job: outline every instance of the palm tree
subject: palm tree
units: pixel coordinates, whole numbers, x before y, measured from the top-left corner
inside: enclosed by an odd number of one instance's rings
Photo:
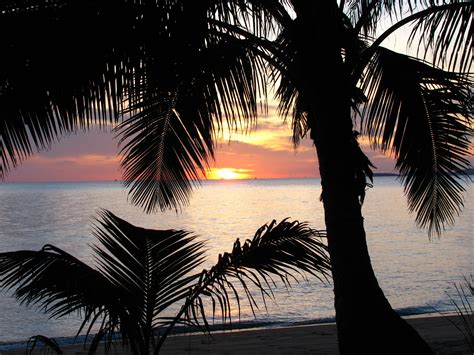
[[[1,175],[39,148],[46,146],[61,134],[108,122],[118,123],[117,131],[121,139],[125,185],[129,187],[132,201],[149,212],[159,209],[176,208],[187,201],[191,190],[214,153],[214,134],[226,124],[232,128],[244,127],[256,119],[260,103],[265,109],[268,82],[274,85],[281,115],[292,118],[295,145],[308,133],[314,142],[318,156],[330,256],[334,283],[336,316],[341,353],[378,353],[392,343],[394,353],[410,352],[431,353],[426,344],[392,309],[379,286],[371,266],[361,212],[367,178],[372,178],[371,163],[358,146],[357,137],[359,133],[369,136],[375,148],[392,153],[402,178],[410,211],[416,212],[416,222],[434,236],[453,223],[463,204],[462,170],[469,166],[467,158],[472,121],[470,87],[472,3],[468,1],[444,0],[376,0],[304,1],[299,0],[107,1],[84,2],[60,0],[45,2],[11,0],[0,6],[0,30],[12,35],[0,44],[3,54],[0,59]],[[385,39],[402,27],[413,24],[412,40],[419,42],[417,58],[395,52],[381,46]],[[379,25],[385,16],[390,26],[382,32]],[[35,29],[27,34],[22,30],[27,22]],[[354,129],[356,120],[360,122],[357,133]],[[432,51],[432,62],[425,61]]]
[[[66,252],[51,245],[46,245],[39,251],[17,251],[0,253],[0,288],[15,288],[15,297],[23,303],[39,305],[41,309],[55,317],[62,317],[75,312],[82,314],[83,318],[78,334],[83,330],[89,335],[93,326],[97,324],[98,328],[89,349],[89,353],[95,353],[101,340],[105,340],[107,353],[113,341],[119,334],[122,343],[135,354],[149,354],[150,344],[157,355],[166,337],[176,324],[193,326],[209,331],[204,305],[206,300],[220,308],[223,322],[232,318],[232,307],[237,304],[240,313],[239,292],[244,293],[253,310],[259,305],[250,285],[254,285],[253,291],[260,290],[262,299],[272,295],[275,277],[280,278],[286,286],[290,286],[290,281],[306,274],[310,274],[322,280],[328,276],[330,270],[326,247],[321,240],[326,234],[310,228],[304,223],[284,221],[262,226],[251,240],[246,240],[243,246],[237,238],[231,253],[219,255],[218,262],[208,270],[196,273],[196,268],[204,262],[202,242],[196,241],[196,237],[183,230],[153,230],[136,227],[105,210],[100,213],[94,232],[100,243],[93,248],[98,268],[94,269]],[[170,306],[183,304],[174,317],[162,315],[170,311]]]

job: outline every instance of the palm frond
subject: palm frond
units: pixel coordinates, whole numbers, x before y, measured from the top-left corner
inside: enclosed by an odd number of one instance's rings
[[[213,143],[209,132],[213,124],[212,120],[200,121],[193,121],[187,118],[183,119],[177,109],[176,101],[179,93],[172,93],[173,98],[156,99],[138,114],[131,117],[118,127],[118,132],[122,137],[120,142],[125,142],[121,150],[123,157],[121,163],[125,186],[130,188],[129,192],[133,203],[142,207],[149,213],[158,209],[175,208],[188,202],[188,196],[192,188],[199,179],[199,171],[203,172],[208,163],[209,158],[213,156]]]
[[[150,70],[144,74],[143,84],[140,90],[142,94],[129,109],[139,112],[125,121],[118,128],[118,132],[124,145],[121,151],[124,155],[122,166],[124,173],[125,185],[129,187],[133,202],[143,207],[148,213],[158,209],[174,208],[187,203],[190,191],[204,173],[209,160],[213,155],[213,140],[215,132],[222,128],[224,120],[231,129],[243,127],[256,118],[259,106],[258,97],[265,94],[266,87],[263,78],[264,64],[252,51],[247,41],[233,38],[226,39],[207,40],[208,44],[200,43],[198,47],[186,46],[179,52],[175,51],[176,58],[163,58],[170,65],[179,66],[174,76],[162,81],[161,71],[155,72]]]
[[[0,287],[6,289],[15,289],[15,297],[22,303],[39,305],[42,311],[54,317],[62,317],[76,311],[83,315],[83,322],[79,329],[78,334],[89,324],[85,331],[88,336],[94,324],[99,324],[99,331],[94,337],[92,347],[96,348],[99,341],[105,340],[108,349],[115,338],[114,334],[119,331],[123,343],[135,353],[147,351],[153,336],[153,327],[169,323],[160,319],[161,313],[171,305],[187,298],[189,286],[195,283],[198,276],[193,270],[202,263],[203,257],[202,243],[198,242],[186,232],[177,230],[152,230],[136,227],[117,217],[108,211],[102,210],[93,230],[101,245],[93,246],[99,270],[93,269],[59,248],[49,245],[44,246],[40,251],[21,251],[0,253]]]
[[[102,245],[93,247],[101,271],[117,289],[121,290],[122,301],[127,308],[128,317],[139,319],[142,324],[147,324],[151,328],[157,315],[170,305],[185,297],[191,282],[196,276],[190,273],[203,262],[202,242],[195,242],[195,236],[190,236],[188,232],[177,230],[154,230],[137,227],[119,218],[110,212],[103,210],[94,230],[95,235]]]
[[[307,118],[307,113],[309,109],[307,102],[300,91],[299,83],[295,74],[298,70],[299,65],[295,59],[296,57],[297,49],[294,44],[296,35],[291,28],[287,28],[281,32],[275,43],[280,55],[275,56],[276,64],[271,66],[270,79],[274,87],[276,87],[275,96],[278,102],[278,113],[286,120],[291,114],[291,121],[293,134],[292,138],[294,146],[298,146],[301,139],[306,135],[310,128]]]
[[[351,20],[357,34],[367,37],[373,36],[375,33],[382,17],[386,14],[392,17],[400,16],[403,12],[403,7],[411,9],[419,3],[425,3],[428,1],[421,1],[411,0],[405,1],[383,0],[350,0],[346,2],[346,9],[348,16]]]
[[[433,65],[442,67],[449,71],[469,72],[472,64],[472,56],[473,20],[474,4],[469,1],[453,1],[454,6],[448,7],[443,7],[439,10],[417,20],[412,30],[409,41],[410,44],[416,40],[418,44],[418,52],[424,52],[423,59],[426,59],[428,54],[431,53]]]
[[[385,151],[391,150],[397,160],[396,166],[400,172],[408,200],[409,210],[417,213],[416,220],[419,225],[428,228],[430,235],[434,232],[439,234],[444,227],[453,223],[463,204],[461,192],[465,190],[459,179],[469,164],[467,158],[470,141],[472,116],[469,93],[470,82],[464,76],[443,71],[410,57],[380,48],[367,69],[362,87],[369,100],[363,111],[363,132],[369,135],[375,147]]]
[[[209,12],[209,16],[215,19],[226,23],[235,25],[252,33],[257,37],[264,38],[275,36],[279,31],[282,26],[284,27],[291,23],[292,19],[287,10],[290,6],[290,1],[286,0],[243,0],[223,1],[217,0]]]
[[[109,344],[113,337],[113,333],[119,331],[124,344],[129,346],[133,353],[147,353],[153,340],[153,328],[165,324],[160,318],[160,314],[171,305],[185,299],[189,288],[195,280],[197,276],[191,272],[203,261],[202,252],[202,243],[195,241],[195,237],[184,231],[176,230],[154,230],[137,227],[117,217],[108,211],[103,210],[94,230],[96,236],[101,244],[93,246],[100,270],[114,286],[116,290],[114,297],[119,298],[122,309],[122,313],[115,313],[110,315],[102,336],[106,337]]]
[[[360,0],[362,1],[347,1],[346,3],[348,16],[351,20],[357,34],[368,36],[373,35],[376,29],[385,8],[387,7],[391,9],[394,5],[387,1]]]
[[[251,289],[252,284],[261,292],[264,302],[266,297],[272,295],[272,287],[276,286],[273,277],[279,277],[287,287],[292,281],[309,274],[321,280],[327,279],[330,269],[327,248],[321,240],[326,233],[311,229],[306,223],[283,221],[278,224],[274,221],[258,230],[252,240],[247,240],[242,246],[238,239],[234,244],[232,252],[220,255],[217,264],[208,271],[194,272],[203,260],[202,243],[195,241],[195,237],[182,230],[154,230],[137,227],[123,220],[106,210],[102,210],[95,224],[94,233],[100,244],[92,246],[99,269],[95,270],[60,249],[47,244],[39,251],[21,251],[0,253],[0,288],[15,289],[15,296],[22,302],[29,304],[39,304],[43,311],[57,317],[62,317],[76,311],[83,313],[84,319],[77,334],[89,323],[86,334],[90,334],[93,325],[99,323],[99,329],[93,340],[90,351],[94,353],[100,341],[105,341],[107,352],[119,333],[123,344],[128,346],[134,354],[148,353],[150,344],[154,344],[154,328],[165,327],[165,332],[160,337],[156,353],[176,323],[199,326],[201,320],[208,326],[203,300],[208,296],[212,300],[214,313],[218,303],[224,320],[231,317],[231,293],[240,305],[240,293],[244,293],[252,308],[259,308]],[[185,304],[175,318],[163,317],[162,313],[171,305],[181,301]]]
[[[43,348],[48,348],[53,352],[56,354],[63,354],[63,352],[60,347],[56,340],[42,335],[36,335],[31,337],[30,337],[27,343],[27,347],[26,352],[28,354],[32,354],[36,347],[38,343],[43,344]]]
[[[325,237],[325,232],[311,229],[306,223],[283,221],[279,223],[275,221],[260,228],[251,240],[246,240],[243,244],[237,239],[231,252],[219,256],[217,264],[209,270],[204,270],[198,284],[190,291],[190,295],[185,306],[185,320],[198,325],[201,318],[206,325],[206,315],[203,308],[204,298],[209,297],[212,303],[220,307],[223,321],[231,317],[231,295],[233,295],[240,309],[240,300],[238,284],[245,295],[252,309],[258,308],[258,304],[252,292],[252,286],[260,292],[265,303],[265,298],[272,295],[272,288],[275,284],[274,277],[278,278],[287,286],[291,286],[291,280],[297,280],[298,275],[305,279],[305,272],[321,280],[327,279],[330,272],[330,264],[326,247],[321,238]]]
[[[275,30],[274,14],[283,22],[286,13],[280,1],[249,2],[138,2],[101,0],[85,6],[81,3],[64,1],[45,2],[32,0],[28,2],[6,2],[0,6],[1,29],[14,35],[0,43],[2,53],[0,75],[0,178],[36,150],[47,147],[64,134],[111,122],[115,126],[124,114],[133,116],[121,125],[119,131],[125,143],[122,152],[126,154],[122,162],[125,184],[130,187],[131,200],[149,212],[157,209],[174,208],[186,203],[191,189],[205,170],[213,151],[212,137],[226,119],[232,129],[249,124],[257,115],[259,104],[266,104],[266,87],[263,61],[253,52],[251,43],[238,36],[231,36],[216,24],[225,19],[244,30],[271,32]],[[26,20],[38,30],[26,36],[21,28]],[[116,28],[116,33],[106,41],[96,34],[105,33],[111,28]]]
[[[124,45],[126,34],[136,23],[131,7],[124,3],[112,5],[109,1],[104,0],[85,6],[79,2],[63,1],[49,1],[3,2],[0,6],[0,31],[10,34],[0,40],[0,129],[0,178],[4,178],[8,171],[38,149],[47,148],[64,134],[86,129],[92,125],[115,124],[120,113],[123,97],[131,82],[131,75],[138,64],[136,52],[141,43],[128,42]],[[99,34],[109,32],[110,28],[114,28],[116,32],[105,41]],[[124,51],[125,46],[132,47]]]
[[[61,317],[77,312],[83,315],[83,321],[78,331],[78,335],[89,321],[107,317],[112,312],[121,310],[116,299],[109,296],[116,294],[114,287],[103,275],[69,254],[51,245],[46,245],[39,251],[21,251],[0,253],[0,287],[6,289],[15,289],[14,295],[21,303],[38,305],[44,313],[48,313],[53,317]]]
[[[377,37],[369,47],[361,53],[353,69],[352,75],[354,83],[360,79],[364,69],[368,64],[381,46],[384,40],[399,29],[409,24],[416,24],[409,39],[410,44],[419,37],[421,37],[418,47],[418,55],[421,51],[425,51],[424,56],[426,59],[428,52],[433,51],[432,61],[435,67],[438,64],[444,66],[448,70],[456,71],[467,75],[472,61],[470,46],[472,42],[472,25],[468,25],[473,21],[468,16],[472,11],[472,4],[463,1],[454,0],[450,1],[435,1],[421,10],[415,12],[410,10],[411,15],[405,17],[394,22],[394,24]],[[453,42],[451,36],[455,36],[456,40]],[[425,33],[420,33],[422,29],[426,29]]]
[[[0,263],[1,287],[7,289],[16,288],[15,295],[18,300],[26,304],[39,304],[41,308],[56,317],[61,317],[70,313],[84,309],[85,314],[95,311],[103,301],[103,294],[109,291],[110,284],[99,273],[71,255],[51,245],[46,245],[39,251],[21,251],[0,253]],[[84,288],[84,284],[90,284],[89,288]]]
[[[387,18],[393,23],[401,20],[406,17],[433,6],[440,6],[452,3],[459,3],[459,0],[347,0],[345,4],[344,8],[354,27],[356,33],[365,37],[371,37],[375,36],[382,19]]]
[[[325,232],[312,229],[305,223],[301,223],[297,221],[290,222],[286,219],[277,224],[275,220],[261,227],[255,234],[252,240],[246,240],[242,246],[238,238],[234,243],[232,252],[219,255],[217,263],[211,269],[202,271],[198,281],[190,290],[185,303],[177,315],[173,318],[155,348],[155,354],[157,354],[174,325],[178,323],[199,327],[209,331],[208,323],[204,305],[206,297],[211,302],[213,316],[219,306],[223,322],[231,318],[232,309],[231,298],[235,299],[240,310],[240,293],[244,293],[252,310],[258,307],[258,303],[251,291],[253,287],[260,292],[264,303],[266,298],[273,295],[272,288],[276,286],[274,277],[279,278],[287,287],[291,285],[291,279],[298,281],[297,276],[306,277],[305,273],[312,275],[321,280],[326,280],[330,273],[330,263],[326,245],[320,239],[326,237]]]

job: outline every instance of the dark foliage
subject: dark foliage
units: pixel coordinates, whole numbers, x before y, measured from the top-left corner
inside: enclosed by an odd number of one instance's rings
[[[230,294],[234,295],[239,308],[240,300],[237,283],[253,308],[259,306],[251,290],[258,290],[264,299],[272,293],[271,288],[275,287],[272,277],[281,278],[287,286],[291,280],[311,274],[322,280],[326,279],[330,269],[326,248],[320,239],[325,233],[313,230],[303,223],[283,221],[278,224],[274,221],[260,228],[252,240],[248,240],[241,246],[239,240],[235,242],[232,252],[220,255],[216,265],[199,273],[195,270],[203,261],[203,244],[187,232],[178,230],[152,230],[134,226],[107,211],[102,211],[94,232],[100,244],[93,246],[98,268],[94,269],[60,249],[48,244],[39,251],[21,251],[0,253],[0,288],[15,289],[15,296],[21,303],[38,305],[43,312],[49,313],[53,317],[61,317],[77,311],[83,316],[83,322],[77,334],[84,330],[88,335],[95,324],[99,328],[90,345],[89,352],[94,353],[103,339],[108,352],[113,340],[121,339],[122,344],[128,346],[133,353],[148,354],[151,345],[157,353],[174,325],[178,323],[207,328],[207,317],[204,311],[203,298],[209,297],[214,305],[213,314],[216,310],[215,303],[219,303],[223,322],[230,318],[233,302]],[[170,307],[182,303],[182,307],[175,317],[164,316],[165,312],[170,312]],[[154,329],[165,328],[164,334],[157,336]]]
[[[47,147],[63,135],[97,125],[118,125],[117,132],[122,144],[124,182],[129,188],[132,202],[151,212],[158,209],[177,208],[188,201],[190,191],[204,173],[213,154],[215,133],[227,125],[231,129],[247,128],[257,116],[259,104],[265,109],[267,80],[276,85],[280,112],[284,117],[292,115],[294,145],[312,128],[306,116],[315,98],[304,94],[299,79],[307,74],[299,72],[301,48],[305,48],[317,63],[325,54],[318,52],[323,37],[307,38],[297,31],[300,23],[294,12],[303,4],[297,1],[270,0],[260,1],[161,1],[153,0],[129,1],[96,1],[58,0],[45,2],[31,1],[4,1],[0,6],[0,31],[10,34],[0,39],[0,153],[1,157],[0,178],[36,150]],[[419,155],[409,154],[397,139],[389,139],[377,146],[395,153],[401,174],[405,179],[410,208],[417,213],[418,223],[438,233],[446,223],[450,224],[462,205],[461,186],[453,174],[468,166],[464,157],[472,115],[465,96],[472,83],[469,71],[471,60],[473,4],[469,1],[449,0],[360,1],[339,1],[339,17],[323,21],[337,21],[331,39],[339,47],[343,58],[347,87],[341,88],[341,100],[351,102],[356,114],[364,104],[365,123],[388,119],[414,131],[402,135],[406,138],[421,133],[430,162],[419,164]],[[426,57],[432,52],[433,64],[445,66],[445,70],[434,69],[406,57],[392,55],[381,47],[383,39],[407,24],[414,24],[412,39],[417,39],[421,56]],[[392,81],[395,60],[407,73],[420,72],[406,81],[408,74]],[[393,25],[375,39],[381,19],[387,14]],[[403,100],[401,115],[392,105],[405,93],[416,94],[410,102]],[[396,93],[398,97],[378,99],[384,90]],[[373,128],[366,125],[361,133],[374,135]],[[442,192],[450,194],[450,198],[427,198],[428,195],[442,196]],[[420,93],[426,102],[426,110],[421,108]],[[332,68],[326,67],[321,75],[331,74]],[[397,128],[388,121],[385,130]],[[444,139],[448,141],[445,149],[439,145]],[[376,87],[380,88],[379,95],[371,95]],[[430,120],[424,119],[428,109]]]
[[[422,226],[428,226],[430,231],[439,234],[446,224],[452,224],[463,203],[461,192],[465,190],[461,183],[464,171],[469,165],[467,158],[470,142],[468,132],[470,132],[469,117],[471,108],[467,80],[461,75],[437,69],[415,59],[381,48],[368,68],[363,88],[370,102],[365,108],[363,114],[363,129],[373,141],[374,146],[384,151],[391,150],[397,159],[397,165],[404,183],[410,211],[417,211],[416,221]]]

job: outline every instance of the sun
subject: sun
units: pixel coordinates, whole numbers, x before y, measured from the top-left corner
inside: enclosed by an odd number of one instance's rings
[[[214,180],[218,179],[229,180],[242,179],[246,179],[251,178],[251,175],[248,173],[252,171],[249,169],[226,168],[225,168],[211,168],[208,173],[208,179],[214,179]]]
[[[232,179],[237,179],[239,176],[240,175],[232,170],[234,169],[224,168],[223,169],[219,169],[218,168],[217,173],[221,179],[227,179],[225,180]]]

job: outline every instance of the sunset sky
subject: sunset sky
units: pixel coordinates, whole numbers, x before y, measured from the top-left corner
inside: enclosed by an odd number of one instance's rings
[[[271,107],[268,115],[259,118],[257,128],[252,132],[248,134],[224,131],[217,145],[216,161],[211,164],[211,170],[208,175],[209,179],[248,178],[291,178],[318,177],[316,152],[309,139],[305,139],[296,151],[291,144],[291,131],[287,123],[282,122]],[[118,141],[111,132],[94,130],[88,133],[80,133],[61,138],[60,142],[52,145],[51,149],[33,155],[22,164],[7,175],[6,182],[49,181],[89,181],[121,179],[117,145]],[[377,168],[376,172],[393,172],[394,163],[391,159],[369,149],[366,142],[362,140],[362,145]]]

